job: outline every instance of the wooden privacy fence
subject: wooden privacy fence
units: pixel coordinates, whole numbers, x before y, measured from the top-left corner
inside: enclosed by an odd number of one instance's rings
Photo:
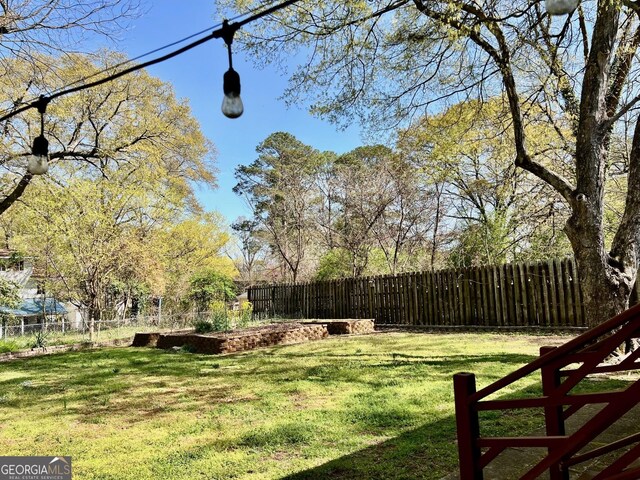
[[[453,269],[430,272],[420,272],[293,284],[283,284],[251,287],[248,294],[256,315],[310,318],[373,318],[378,325],[519,327],[548,327],[563,328],[586,327],[581,289],[576,277],[576,266],[573,257],[534,263],[515,263],[492,267]]]

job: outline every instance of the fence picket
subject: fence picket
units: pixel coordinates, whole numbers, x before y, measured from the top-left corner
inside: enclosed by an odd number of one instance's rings
[[[291,284],[251,286],[247,294],[257,317],[280,316],[300,316],[304,318],[374,318],[377,323],[435,326],[502,326],[585,327],[584,306],[575,261],[571,258],[534,263],[516,263],[490,267],[451,269],[436,271],[412,272],[401,274]]]

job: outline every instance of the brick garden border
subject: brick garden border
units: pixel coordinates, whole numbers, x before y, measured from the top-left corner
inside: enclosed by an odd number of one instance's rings
[[[168,333],[146,332],[136,333],[132,346],[141,347],[145,346],[165,349],[184,347],[195,353],[216,354],[232,353],[251,350],[258,348],[278,345],[298,343],[322,339],[330,335],[374,333],[374,321],[369,319],[344,319],[340,320],[307,320],[296,322],[266,325],[228,333],[199,334],[193,333]]]
[[[72,351],[78,351],[108,347],[154,347],[168,349],[173,347],[190,346],[195,352],[215,354],[240,352],[262,347],[305,342],[325,338],[330,335],[374,333],[374,321],[370,319],[339,319],[319,320],[311,319],[293,323],[275,324],[222,334],[196,334],[189,330],[179,330],[167,333],[153,332],[137,332],[131,342],[130,337],[103,342],[67,344],[4,353],[0,354],[0,362],[28,358]]]

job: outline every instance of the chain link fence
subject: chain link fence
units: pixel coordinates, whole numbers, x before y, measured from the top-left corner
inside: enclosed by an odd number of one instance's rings
[[[138,331],[173,331],[192,328],[198,322],[209,319],[212,315],[208,312],[190,312],[171,315],[157,315],[94,321],[92,325],[88,320],[70,321],[63,316],[47,318],[44,322],[41,317],[38,324],[27,319],[13,318],[0,323],[0,352],[51,345],[58,345],[89,342],[100,342],[131,337]]]

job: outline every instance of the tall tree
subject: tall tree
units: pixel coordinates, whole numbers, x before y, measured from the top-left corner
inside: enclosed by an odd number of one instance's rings
[[[256,267],[265,249],[265,245],[261,237],[261,232],[258,221],[246,219],[245,217],[239,217],[231,226],[238,241],[237,249],[240,255],[239,261],[236,261],[236,267],[240,273],[240,278],[248,286],[253,285],[256,279],[255,274]]]
[[[0,306],[11,309],[19,307],[21,303],[20,290],[20,286],[14,282],[6,279],[0,276]],[[11,315],[0,311],[0,339],[7,336],[7,332],[6,327],[8,322],[11,318]]]
[[[558,193],[571,211],[565,229],[575,255],[589,324],[594,325],[626,308],[637,275],[640,234],[640,192],[636,187],[640,181],[640,124],[635,110],[640,99],[636,75],[640,30],[636,3],[619,0],[583,1],[569,16],[549,17],[541,0],[514,2],[503,0],[478,1],[400,0],[304,3],[269,17],[244,38],[246,47],[254,52],[280,52],[288,57],[302,45],[311,55],[293,77],[291,99],[310,94],[314,97],[313,111],[328,117],[350,121],[356,115],[379,124],[385,119],[393,124],[467,98],[484,98],[504,94],[513,128],[511,140],[515,150],[514,164],[539,178]],[[614,129],[626,114],[631,115],[633,136],[629,156],[628,189],[623,213],[610,245],[605,241],[604,222],[607,172]],[[556,128],[556,136],[564,142],[570,169],[559,158],[552,162],[532,146],[526,130],[532,102],[539,106],[551,125],[570,123],[572,135],[565,135],[562,128]],[[241,3],[246,9],[247,2],[221,2],[225,5]],[[269,55],[276,62],[278,55]]]
[[[81,2],[69,0],[0,0],[0,79],[2,86],[0,97],[0,110],[10,110],[53,90],[66,83],[75,82],[88,73],[84,67],[68,72],[64,79],[56,77],[60,61],[74,61],[70,59],[60,60],[49,55],[65,57],[81,51],[90,44],[89,40],[114,36],[126,26],[128,20],[138,15],[139,0],[89,0]],[[24,155],[30,152],[32,139],[40,132],[33,128],[25,128],[25,123],[16,118],[0,125],[3,144],[0,148],[0,164],[4,166],[11,159],[22,158],[21,169],[12,168],[11,175],[1,171],[0,206],[0,215],[22,195],[32,179],[32,175],[25,171]],[[35,118],[31,113],[21,117],[29,125],[36,124]],[[14,148],[22,142],[22,149]],[[16,139],[16,129],[20,131]],[[14,145],[7,147],[12,140]]]
[[[211,165],[207,164],[208,152],[213,150],[199,131],[186,102],[177,100],[170,86],[141,71],[131,75],[78,94],[60,99],[49,106],[46,116],[45,135],[49,140],[49,163],[53,170],[57,164],[70,163],[80,172],[89,176],[104,176],[106,170],[116,165],[123,167],[134,164],[133,158],[138,159],[144,154],[155,154],[157,169],[152,173],[159,176],[163,175],[177,187],[184,188],[187,174],[195,178],[201,175],[204,182],[214,182]],[[40,123],[38,113],[30,111],[23,116],[12,118],[4,124],[4,135],[0,137],[0,185],[8,194],[0,203],[0,213],[4,212],[25,190],[33,180],[33,176],[25,171],[26,163],[25,158],[30,153],[32,140],[39,133]],[[96,61],[80,54],[47,60],[58,67],[53,78],[40,78],[38,88],[50,88],[76,80],[79,75],[90,75],[123,59],[121,55],[104,51]],[[15,59],[12,79],[23,76],[25,80],[32,74],[31,65]],[[188,164],[184,161],[185,155],[193,159],[195,145],[200,145],[198,153],[204,162]],[[9,91],[15,84],[8,77],[0,77],[0,85]],[[166,132],[176,133],[175,127],[184,129],[184,135],[177,137]],[[155,90],[156,95],[149,94]]]
[[[212,147],[202,134],[186,103],[176,99],[170,87],[145,73],[139,73],[58,102],[50,113],[48,132],[52,145],[50,174],[38,179],[21,202],[21,209],[11,214],[28,218],[23,231],[31,251],[38,251],[48,261],[68,296],[88,308],[90,321],[98,320],[107,308],[111,289],[117,282],[126,291],[135,284],[145,284],[151,293],[163,293],[167,279],[156,239],[159,230],[171,227],[199,208],[193,190],[195,181],[215,186]],[[74,56],[59,66],[57,77],[63,79],[83,69],[90,71],[96,68],[86,57]],[[16,121],[14,139],[20,139],[20,127]],[[15,164],[10,158],[4,166],[10,170]],[[17,140],[6,148],[21,148]]]
[[[237,184],[234,188],[234,192],[244,197],[253,212],[254,218],[268,235],[268,242],[281,261],[281,277],[296,282],[308,252],[313,231],[313,223],[311,217],[313,203],[317,201],[314,185],[314,178],[322,158],[316,150],[304,144],[289,133],[278,132],[272,134],[257,146],[258,159],[248,165],[241,165],[236,170]]]
[[[156,231],[153,237],[151,251],[156,253],[161,261],[165,287],[163,292],[163,307],[165,311],[179,312],[189,305],[184,302],[189,293],[191,278],[203,272],[217,272],[221,277],[232,278],[237,275],[237,270],[230,259],[223,255],[230,241],[230,236],[226,230],[223,219],[218,213],[186,213],[177,220]]]
[[[425,254],[424,247],[436,238],[440,216],[439,192],[421,170],[412,165],[407,158],[398,153],[394,153],[391,163],[383,176],[392,189],[392,201],[383,212],[373,228],[372,233],[384,254],[390,273],[395,274],[401,271],[412,270],[420,270],[423,266],[416,261]],[[433,265],[433,258],[428,263]],[[375,175],[383,172],[374,172]]]
[[[456,266],[494,265],[510,261],[518,261],[530,256],[530,251],[546,251],[547,255],[564,255],[568,247],[567,242],[548,234],[549,220],[566,218],[566,213],[559,208],[560,197],[549,187],[540,182],[532,175],[512,164],[515,150],[508,134],[511,126],[507,106],[499,96],[485,102],[469,101],[454,105],[441,114],[421,118],[399,134],[399,147],[429,178],[441,178],[450,209],[445,215],[454,222],[459,233],[452,263]],[[553,143],[554,131],[546,122],[531,123],[526,127],[532,148],[546,151],[546,157],[563,156],[563,143]],[[547,241],[540,246],[542,239]]]
[[[333,165],[331,178],[329,182],[332,186],[330,195],[323,200],[327,203],[333,204],[334,216],[324,219],[320,216],[321,227],[331,232],[337,246],[347,253],[351,266],[351,276],[361,276],[367,267],[372,249],[376,247],[374,230],[397,197],[397,192],[394,188],[394,175],[399,169],[393,150],[381,145],[359,147],[338,157]],[[332,211],[326,207],[325,212]]]

